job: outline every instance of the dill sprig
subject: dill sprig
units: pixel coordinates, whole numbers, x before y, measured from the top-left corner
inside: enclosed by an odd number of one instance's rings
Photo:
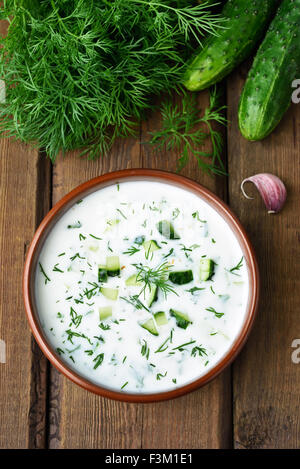
[[[185,290],[193,295],[197,292],[200,291],[205,290],[205,288],[204,287],[200,288],[202,287],[192,287],[191,289],[187,290]]]
[[[65,331],[67,335],[67,340],[71,342],[73,345],[73,337],[76,337],[85,339],[90,343],[88,344],[93,345],[91,341],[85,334],[73,331],[70,329],[69,329]]]
[[[55,264],[52,270],[52,271],[57,272],[63,273],[64,271],[58,268],[59,263],[58,263],[56,264]]]
[[[169,342],[170,338],[169,336],[162,344],[155,352],[155,353],[159,353],[163,352],[168,349],[168,345],[165,345]]]
[[[170,335],[161,345],[154,353],[159,353],[163,352],[168,349],[169,346],[167,344],[170,340],[170,343],[172,343],[173,337],[173,328],[170,333]]]
[[[139,295],[143,294],[147,289],[151,291],[152,286],[155,285],[162,291],[165,297],[166,297],[168,293],[174,293],[178,295],[177,293],[168,281],[170,269],[171,271],[172,266],[166,261],[162,263],[157,267],[146,266],[142,264],[133,264],[136,268],[138,272],[136,278],[137,282],[141,282],[144,284],[141,291]]]
[[[103,324],[105,323],[101,322],[98,327],[105,331],[108,330],[110,330],[111,329],[109,325],[107,324]]]
[[[206,311],[214,313],[214,315],[218,318],[220,318],[225,314],[221,312],[217,312],[213,307],[209,307],[205,309],[207,310]]]
[[[157,380],[161,380],[163,378],[167,376],[167,370],[164,374],[160,373],[157,373],[156,378]]]
[[[191,341],[180,345],[173,348],[172,350],[179,350],[181,352],[187,350],[183,347],[185,347],[192,344],[196,342],[195,340],[191,340]]]
[[[143,341],[144,343],[142,344],[141,351],[141,355],[146,357],[147,361],[149,359],[150,349],[146,341],[144,339]]]
[[[238,271],[239,271],[243,265],[243,261],[244,257],[242,255],[242,257],[236,266],[235,266],[228,270],[228,272],[232,273],[234,275],[240,275],[235,272]]]
[[[6,85],[6,102],[0,104],[0,135],[13,136],[44,148],[53,162],[59,151],[63,152],[77,148],[85,149],[90,159],[107,152],[116,137],[134,134],[135,122],[143,118],[145,109],[151,108],[151,95],[176,89],[180,83],[185,63],[194,47],[195,42],[199,43],[203,33],[216,33],[219,27],[223,27],[223,18],[211,11],[207,2],[193,5],[189,0],[95,0],[91,1],[79,0],[22,1],[6,0],[0,8],[0,19],[8,19],[9,25],[7,35],[0,40],[0,74]]]
[[[153,136],[148,143],[154,146],[155,150],[179,151],[180,155],[178,162],[178,171],[182,170],[188,162],[190,156],[194,156],[200,169],[211,174],[222,175],[226,175],[226,170],[222,158],[222,137],[220,133],[213,128],[213,121],[226,126],[226,119],[224,115],[225,106],[219,105],[219,97],[216,87],[212,87],[210,94],[210,102],[208,107],[204,110],[204,114],[201,117],[197,102],[197,97],[193,94],[184,93],[181,97],[181,101],[179,105],[173,103],[170,97],[161,105],[162,122],[160,130],[149,133]],[[208,152],[202,149],[207,139],[211,142],[212,150]]]
[[[92,361],[96,363],[95,364],[93,368],[96,369],[101,365],[104,359],[104,353],[100,353],[102,354],[97,355],[95,359]]]
[[[131,256],[140,251],[141,250],[135,247],[136,246],[132,246],[128,248],[128,250],[123,252],[123,254],[127,254],[127,255]]]
[[[99,292],[101,287],[95,282],[89,282],[87,283],[93,287],[89,289],[87,288],[84,289],[83,295],[87,297],[88,301],[89,300]]]
[[[43,275],[45,279],[45,284],[46,284],[51,281],[51,280],[46,273],[41,263],[39,262],[40,271]]]
[[[121,296],[119,298],[125,301],[135,307],[135,309],[142,310],[140,309],[144,309],[149,312],[150,310],[143,304],[139,298],[139,295],[132,295],[134,296],[129,296],[129,298],[128,298]]]
[[[71,326],[72,322],[77,329],[80,324],[81,324],[82,318],[83,317],[82,315],[78,315],[76,311],[71,307],[70,310],[71,324],[70,324]]]
[[[203,357],[204,355],[207,356],[207,350],[203,347],[200,345],[201,346],[196,346],[192,349],[191,354],[191,356],[196,357],[198,353],[198,356]]]

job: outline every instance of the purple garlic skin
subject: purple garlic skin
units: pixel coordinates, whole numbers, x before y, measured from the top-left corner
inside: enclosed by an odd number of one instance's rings
[[[281,179],[274,175],[269,173],[261,173],[247,178],[242,181],[241,185],[241,189],[244,196],[249,199],[253,199],[247,195],[244,189],[244,184],[247,182],[251,182],[255,185],[259,192],[264,202],[269,214],[278,213],[282,208],[286,200],[287,194],[286,188],[284,184]]]

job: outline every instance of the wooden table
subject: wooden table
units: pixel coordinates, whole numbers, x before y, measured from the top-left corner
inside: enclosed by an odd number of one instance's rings
[[[247,71],[247,63],[229,77],[223,88],[227,103],[229,124],[225,138],[224,158],[228,168],[229,178],[211,178],[201,173],[192,159],[182,173],[210,188],[229,204],[242,221],[255,247],[260,264],[262,287],[260,306],[256,324],[247,344],[233,365],[207,386],[177,400],[145,405],[119,403],[92,395],[73,384],[57,372],[44,358],[32,337],[25,317],[21,289],[22,270],[26,251],[36,228],[44,215],[62,196],[79,184],[95,176],[117,169],[136,167],[157,168],[175,171],[178,155],[169,153],[154,154],[147,146],[139,144],[146,139],[146,132],[159,127],[158,116],[154,116],[140,127],[139,137],[117,142],[108,157],[92,161],[80,159],[73,154],[58,158],[53,167],[42,152],[5,138],[0,141],[0,303],[0,338],[7,343],[7,363],[0,365],[0,448],[285,448],[300,447],[299,395],[300,391],[300,366],[291,362],[292,341],[300,336],[299,295],[300,289],[299,232],[300,146],[300,105],[293,105],[276,132],[261,143],[249,143],[240,136],[237,124],[238,99]],[[259,172],[271,172],[283,178],[288,190],[288,201],[280,215],[268,215],[257,193],[254,201],[244,199],[240,190],[241,179]],[[202,92],[199,96],[199,108],[208,104],[208,92]]]

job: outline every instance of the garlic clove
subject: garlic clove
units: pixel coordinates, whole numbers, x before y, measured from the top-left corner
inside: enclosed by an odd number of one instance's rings
[[[251,182],[255,185],[259,192],[265,204],[269,214],[273,214],[279,212],[282,208],[285,202],[287,194],[286,188],[283,182],[276,176],[272,174],[268,173],[261,173],[256,175],[249,177],[243,180],[241,184],[241,190],[244,196],[248,199],[253,199],[253,197],[249,197],[246,193],[244,189],[244,184],[247,182]]]

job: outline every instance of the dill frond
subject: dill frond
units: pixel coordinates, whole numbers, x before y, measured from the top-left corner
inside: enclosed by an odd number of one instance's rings
[[[7,35],[0,40],[0,78],[6,83],[6,101],[0,105],[0,134],[17,138],[43,148],[53,162],[58,153],[79,148],[92,159],[108,151],[116,137],[125,137],[135,133],[135,123],[143,117],[145,109],[151,108],[151,96],[177,88],[185,62],[195,41],[199,42],[203,33],[208,32],[215,34],[223,22],[217,14],[211,13],[207,3],[193,5],[187,0],[89,0],[5,0],[0,8],[0,19],[8,19],[9,25]]]
[[[166,261],[156,267],[152,267],[140,264],[132,264],[137,268],[138,273],[136,278],[137,282],[141,282],[144,284],[141,291],[140,290],[139,296],[144,293],[147,289],[150,291],[152,286],[155,285],[161,290],[165,297],[166,297],[168,293],[173,293],[177,295],[176,291],[174,289],[168,281],[169,277],[169,273],[173,266]]]
[[[190,156],[194,156],[197,160],[198,165],[200,169],[211,174],[222,175],[226,174],[225,168],[222,158],[222,137],[220,133],[214,129],[212,123],[216,122],[222,125],[226,125],[226,119],[224,114],[225,106],[219,104],[219,98],[216,87],[213,87],[210,92],[210,103],[201,117],[197,104],[197,99],[195,94],[182,93],[180,104],[173,104],[169,97],[161,106],[162,123],[160,130],[154,132],[150,132],[151,138],[147,143],[153,146],[157,150],[176,151],[180,151],[180,156],[178,160],[178,171],[182,170],[188,162]],[[211,152],[202,151],[201,149],[208,138],[211,142],[212,148]]]

